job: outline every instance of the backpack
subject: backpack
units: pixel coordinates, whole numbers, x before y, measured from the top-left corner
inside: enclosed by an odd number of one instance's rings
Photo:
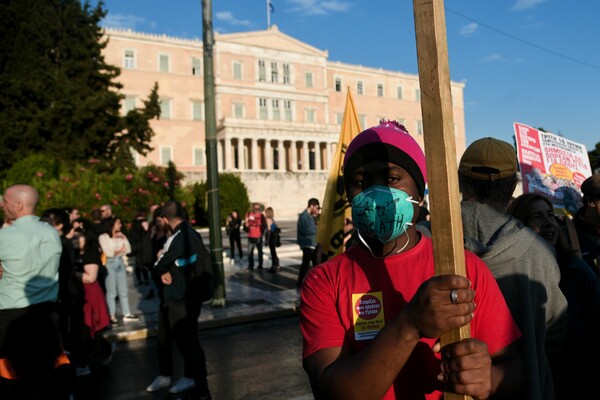
[[[217,285],[217,280],[213,270],[210,251],[204,244],[200,235],[196,232],[193,233],[197,234],[193,236],[194,247],[196,248],[196,259],[192,267],[188,268],[189,274],[189,281],[188,293],[191,294],[193,299],[201,302],[205,302],[212,299]]]

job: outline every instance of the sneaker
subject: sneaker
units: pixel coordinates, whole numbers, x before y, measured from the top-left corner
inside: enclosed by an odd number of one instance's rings
[[[118,319],[116,317],[112,316],[111,315],[110,320],[111,325],[118,325],[119,323]]]
[[[140,318],[137,316],[131,314],[123,317],[123,321],[126,322],[135,322],[140,321]]]
[[[90,365],[87,365],[83,367],[76,367],[76,375],[77,377],[84,376],[91,374],[91,370],[89,366]]]
[[[112,342],[111,341],[110,346],[111,347],[109,355],[102,360],[101,365],[103,366],[107,366],[112,360],[113,355],[116,349],[116,343]]]
[[[195,387],[195,382],[193,379],[186,377],[182,377],[173,385],[169,391],[169,393],[174,394],[182,393],[182,392],[186,391]]]
[[[163,376],[159,375],[153,380],[151,384],[147,386],[146,391],[150,392],[154,392],[162,389],[168,387],[171,383],[171,378],[167,376]]]

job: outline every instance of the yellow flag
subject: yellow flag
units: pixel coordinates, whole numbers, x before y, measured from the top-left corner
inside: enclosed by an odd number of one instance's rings
[[[344,227],[345,217],[351,218],[351,211],[344,185],[342,167],[346,150],[351,140],[361,132],[359,120],[354,106],[354,102],[349,87],[348,92],[338,145],[331,166],[326,188],[317,230],[317,242],[322,246],[322,255],[324,260],[339,254],[343,252]]]

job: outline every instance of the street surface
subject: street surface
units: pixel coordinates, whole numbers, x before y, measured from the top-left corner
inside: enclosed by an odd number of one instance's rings
[[[268,400],[307,400],[313,398],[308,380],[302,367],[301,358],[302,342],[298,316],[199,331],[199,338],[206,354],[210,385],[213,400],[251,400],[255,399]],[[151,339],[119,343],[111,364],[105,368],[97,364],[92,364],[92,374],[78,379],[79,388],[78,399],[86,400],[189,399],[194,397],[168,394],[168,388],[153,394],[146,392],[145,387],[156,377],[156,337]],[[181,360],[176,358],[175,364],[176,368],[175,379],[181,376]]]

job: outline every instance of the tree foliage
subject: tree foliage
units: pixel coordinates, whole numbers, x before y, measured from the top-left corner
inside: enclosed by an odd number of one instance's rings
[[[118,92],[123,86],[115,80],[120,74],[119,68],[106,63],[102,53],[107,43],[98,22],[107,14],[101,2],[93,9],[87,1],[83,3],[79,0],[7,0],[0,3],[0,125],[0,177],[16,162],[31,154],[39,154],[56,159],[84,163],[91,159],[99,160],[101,166],[110,169],[133,167],[132,149],[145,156],[151,149],[150,143],[154,134],[148,122],[160,114],[156,84],[141,109],[136,109],[123,116],[120,112],[123,95]]]
[[[140,207],[148,207],[153,204],[161,204],[167,200],[174,199],[191,208],[195,200],[192,186],[182,186],[183,174],[176,171],[174,165],[163,167],[151,165],[132,170],[117,168],[111,174],[99,172],[100,164],[94,161],[83,164],[64,163],[40,154],[33,154],[15,163],[0,182],[0,190],[4,191],[8,187],[14,184],[27,184],[36,188],[40,197],[37,211],[39,215],[45,209],[57,207],[63,208],[68,206],[78,208],[85,217],[89,217],[91,210],[105,204],[111,204],[114,213],[120,216],[126,221],[131,221],[136,210]]]

